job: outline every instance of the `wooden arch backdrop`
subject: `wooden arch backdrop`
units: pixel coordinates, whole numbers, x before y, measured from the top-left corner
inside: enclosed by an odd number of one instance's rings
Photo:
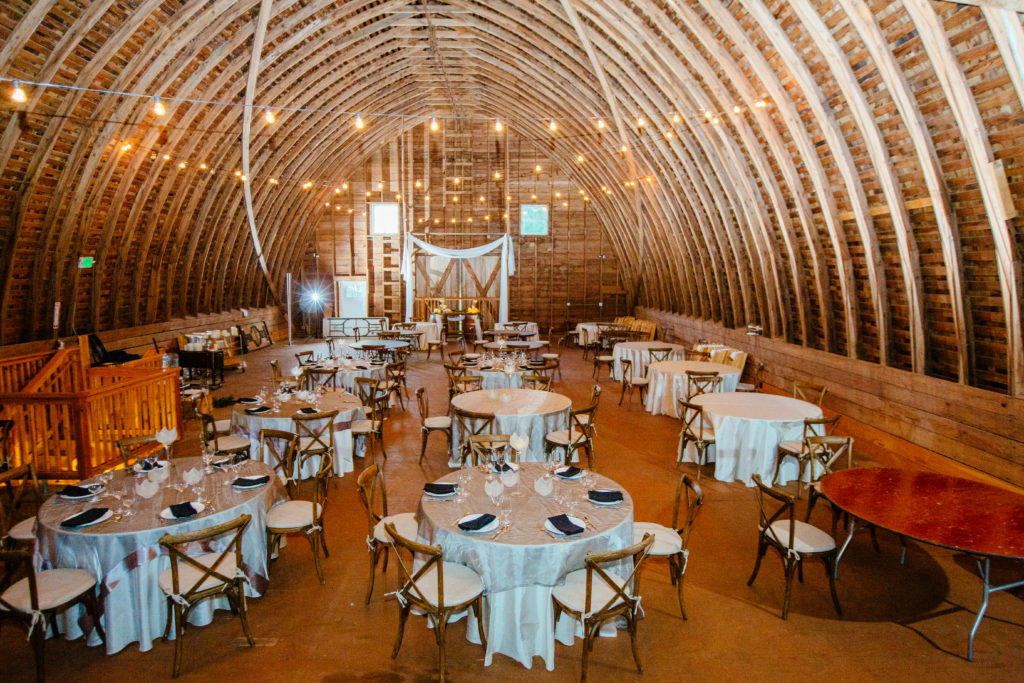
[[[608,232],[631,302],[737,326],[753,323],[789,342],[1008,393],[1024,395],[1021,306],[1024,98],[1024,27],[1014,0],[945,3],[928,0],[453,0],[449,2],[288,0],[229,2],[142,0],[135,2],[9,1],[0,29],[0,78],[25,81],[26,103],[2,99],[0,150],[0,345],[48,337],[54,301],[63,303],[62,334],[144,324],[207,311],[272,303],[302,259],[316,211],[375,148],[433,117],[493,117],[551,149],[551,155],[592,198],[592,209]],[[159,95],[169,112],[154,117],[150,98]],[[92,270],[77,269],[78,255],[96,256]],[[254,233],[266,257],[266,278],[254,248]],[[277,115],[272,125],[260,117],[265,106]],[[362,113],[366,128],[353,126],[354,112]],[[412,210],[420,197],[404,195]]]

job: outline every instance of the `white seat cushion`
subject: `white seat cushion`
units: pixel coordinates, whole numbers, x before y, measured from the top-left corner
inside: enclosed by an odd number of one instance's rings
[[[645,533],[653,535],[655,540],[649,554],[653,556],[667,556],[679,553],[682,549],[682,540],[677,530],[654,523],[640,522],[634,522],[633,529],[633,543],[641,542]]]
[[[556,431],[550,432],[545,435],[545,441],[560,445],[567,445],[570,441],[570,430],[558,430]],[[584,437],[583,433],[579,430],[575,430],[573,437],[577,442]]]
[[[596,357],[597,362],[598,361],[605,362],[613,362],[614,360],[614,356],[608,355],[600,355]]]
[[[556,360],[560,358],[560,354],[550,353],[545,353],[540,355],[542,358],[548,360]]]
[[[409,512],[405,513],[399,513],[382,518],[374,527],[374,538],[379,542],[386,544],[391,544],[391,539],[384,526],[389,523],[394,525],[399,535],[410,540],[416,541],[418,537],[418,525],[415,518],[415,513]]]
[[[426,418],[424,422],[424,426],[429,429],[450,429],[452,424],[450,416],[436,416]]]
[[[33,516],[18,523],[11,527],[8,533],[9,537],[17,541],[35,541],[35,535],[34,530],[37,517]]]
[[[238,449],[250,447],[250,441],[248,437],[240,435],[229,435],[227,436],[218,436],[217,441],[217,446],[220,451],[232,451]]]
[[[176,559],[178,566],[179,587],[182,593],[189,592],[200,578],[201,571],[192,566]],[[236,572],[236,561],[234,553],[230,553],[217,568],[216,572],[228,577],[233,577]],[[164,593],[170,595],[174,593],[171,567],[169,567],[158,576],[158,585]],[[220,553],[207,553],[194,558],[201,564],[205,566],[212,566],[220,555]],[[202,582],[201,591],[223,585],[224,582],[213,576],[209,576]]]
[[[377,424],[380,423],[370,420],[356,420],[351,423],[351,432],[354,434],[366,434],[374,432]]]
[[[736,387],[736,392],[755,392],[756,388],[753,384],[747,383],[738,383]]]
[[[798,454],[802,452],[803,448],[803,440],[785,440],[780,443],[778,448],[781,451],[794,454]]]
[[[794,537],[793,550],[797,552],[813,553],[826,552],[835,548],[835,542],[832,536],[826,532],[810,524],[796,520]],[[771,528],[784,546],[789,543],[789,533],[788,520],[779,520],[772,524]]]
[[[325,450],[323,443],[330,443],[329,439],[326,435],[322,435],[319,442],[312,437],[308,436],[299,438],[298,445],[298,449],[300,452],[307,451],[317,452]]]
[[[551,595],[566,607],[579,612],[585,612],[586,602],[586,569],[579,569],[566,575],[563,584],[555,587]],[[615,604],[621,604],[621,600],[600,576],[595,573],[592,583],[591,611],[601,610],[615,595]],[[611,571],[607,571],[608,576],[621,587],[625,584],[625,580]]]
[[[39,610],[47,610],[59,606],[92,589],[96,583],[96,578],[92,573],[79,569],[54,569],[35,573]],[[27,612],[31,611],[31,602],[28,577],[26,577],[10,586],[3,594],[2,598],[20,611]]]
[[[645,377],[634,377],[629,380],[630,383],[637,386],[642,385],[649,385],[649,378]]]
[[[481,578],[473,569],[457,563],[443,562],[444,589],[444,606],[451,606],[468,602],[483,592],[483,586]],[[438,605],[436,564],[417,580],[416,584],[425,599],[432,605]]]
[[[218,420],[215,421],[214,426],[215,431],[219,434],[226,434],[230,433],[231,429],[231,421],[228,417],[224,419]]]
[[[268,511],[266,519],[267,528],[280,529],[300,529],[314,524],[313,503],[309,501],[299,500],[289,500],[276,505]],[[316,507],[317,517],[321,512],[321,506],[317,503]]]

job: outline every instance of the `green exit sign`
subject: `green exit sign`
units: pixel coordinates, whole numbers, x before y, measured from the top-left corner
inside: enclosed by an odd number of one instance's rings
[[[78,267],[81,269],[85,269],[92,268],[94,264],[94,257],[83,256],[78,258]]]

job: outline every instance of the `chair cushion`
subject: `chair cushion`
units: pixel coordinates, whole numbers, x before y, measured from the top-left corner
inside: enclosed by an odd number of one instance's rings
[[[311,501],[299,500],[290,500],[277,504],[267,512],[266,522],[267,528],[278,529],[300,529],[314,524],[313,505]],[[321,506],[317,503],[317,517],[321,512]]]
[[[85,570],[77,569],[54,569],[35,573],[38,594],[39,610],[47,610],[57,607],[92,589],[96,583],[95,575]],[[31,601],[28,577],[26,577],[10,586],[3,594],[3,599],[20,611],[27,612],[31,611]]]
[[[301,452],[319,452],[325,450],[323,444],[312,437],[308,436],[300,437],[298,443],[298,450]],[[321,442],[330,443],[329,439],[326,435],[322,435]]]
[[[231,421],[228,417],[224,419],[218,420],[215,421],[214,426],[215,431],[219,434],[229,434],[231,430]]]
[[[568,608],[578,612],[585,612],[586,602],[586,569],[580,569],[569,573],[565,576],[564,583],[555,587],[552,592],[552,597]],[[592,582],[592,588],[591,611],[596,611],[604,607],[615,594],[603,579],[595,573]],[[625,580],[611,571],[606,572],[620,587],[625,584]],[[614,604],[621,604],[621,599],[617,596]]]
[[[182,593],[190,591],[199,579],[201,575],[200,570],[179,560],[175,560],[178,564],[179,587]],[[218,567],[216,572],[229,577],[234,576],[236,569],[236,557],[234,553],[230,553]],[[169,567],[158,576],[158,585],[164,593],[170,595],[174,593],[171,567]],[[205,566],[212,566],[221,554],[215,552],[201,555],[193,558]],[[205,590],[223,585],[224,582],[213,576],[209,576],[204,580],[200,589]]]
[[[795,519],[795,530],[793,548],[795,552],[813,553],[826,552],[835,548],[835,542],[832,536],[826,532],[810,524]],[[788,520],[779,520],[772,524],[771,528],[783,545],[788,544],[789,538]]]
[[[35,541],[34,527],[35,528],[36,517],[34,516],[17,523],[10,528],[8,534],[10,538],[19,541]]]
[[[248,436],[236,435],[229,435],[227,436],[218,436],[217,441],[217,446],[220,451],[233,451],[237,449],[249,448],[250,442]]]
[[[645,377],[634,377],[628,381],[633,385],[649,385],[649,378]]]
[[[473,569],[457,563],[443,562],[444,589],[444,606],[451,606],[468,602],[483,592],[483,586],[481,578]],[[429,603],[436,606],[438,604],[436,564],[417,580],[417,586]]]
[[[634,522],[633,529],[633,543],[638,543],[642,540],[645,533],[649,533],[655,537],[655,542],[648,553],[653,556],[667,556],[679,553],[682,549],[682,540],[677,530],[654,523],[640,522]]]
[[[780,451],[793,454],[800,454],[803,449],[803,440],[785,440],[780,443],[778,447]]]
[[[614,356],[610,355],[598,355],[595,360],[602,362],[614,362]]]
[[[370,420],[356,420],[351,423],[351,432],[354,434],[366,434],[375,432],[379,422]]]
[[[424,425],[427,429],[450,429],[452,424],[450,416],[437,416],[425,418]]]
[[[753,384],[749,383],[738,383],[736,387],[736,392],[755,392],[756,388]]]
[[[415,513],[411,512],[394,514],[381,519],[374,527],[374,537],[379,543],[390,544],[391,540],[386,531],[385,526],[388,523],[394,524],[396,530],[401,536],[410,540],[417,540],[418,536],[418,525],[415,518]]]
[[[560,358],[560,355],[555,353],[545,353],[540,355],[542,358],[548,360],[556,360]]]

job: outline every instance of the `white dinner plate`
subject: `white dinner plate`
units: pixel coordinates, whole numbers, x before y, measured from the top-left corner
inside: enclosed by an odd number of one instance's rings
[[[191,503],[196,512],[196,514],[189,517],[180,518],[175,516],[171,511],[170,507],[164,508],[160,513],[160,517],[166,520],[171,520],[171,521],[192,519],[199,514],[202,513],[205,508],[205,506],[201,503],[193,501]]]
[[[450,493],[438,494],[425,491],[424,492],[425,495],[431,498],[441,499],[450,498],[458,494],[458,487]]]
[[[496,516],[491,522],[480,529],[471,531],[462,529],[459,527],[462,532],[473,534],[484,534],[492,532],[497,529],[499,522]],[[485,513],[474,513],[462,517],[456,522],[456,526],[468,521],[475,519]]]
[[[168,467],[168,461],[164,460],[158,460],[155,468],[148,470],[143,469],[141,463],[136,463],[134,467],[136,472],[143,472],[147,473],[156,469],[162,469]]]
[[[89,490],[88,495],[76,496],[72,496],[61,493],[56,494],[61,498],[67,500],[85,500],[97,495],[105,489],[105,484],[98,483],[83,487]]]
[[[548,518],[544,524],[545,529],[559,536],[568,536],[557,529]],[[573,516],[568,516],[568,518],[572,523],[585,530],[586,528],[584,521]],[[573,534],[574,536],[581,534]]]
[[[624,498],[616,501],[604,502],[595,501],[588,496],[587,500],[591,503],[597,506],[603,506],[612,507],[622,505]],[[594,489],[594,491],[609,492],[615,492],[615,489]]]
[[[103,515],[92,522],[67,529],[72,531],[89,527],[99,524],[109,519],[113,516],[113,510],[108,509]],[[70,519],[82,513],[80,512],[69,516],[60,522],[62,523]]]
[[[562,467],[555,470],[555,474],[560,478],[564,480],[575,480],[580,478],[585,475],[585,470],[582,469],[573,476],[563,476],[561,473],[568,470],[570,467]]]

